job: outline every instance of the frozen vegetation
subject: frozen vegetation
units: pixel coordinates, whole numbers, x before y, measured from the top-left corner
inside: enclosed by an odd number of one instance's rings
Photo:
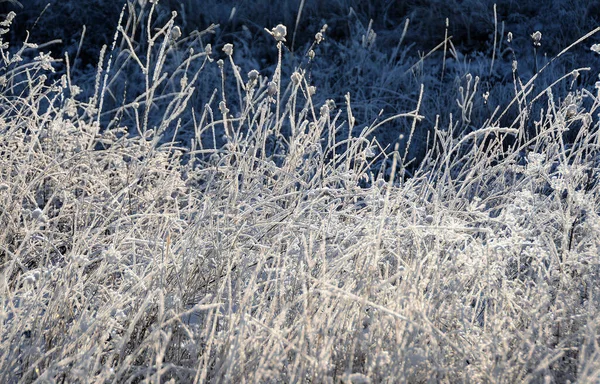
[[[317,26],[318,3],[282,1],[281,10],[294,13],[255,28],[209,25],[194,32],[191,21],[199,14],[199,2],[183,1],[177,6],[135,0],[118,10],[110,41],[97,49],[96,64],[86,63],[84,37],[64,46],[64,55],[51,54],[53,42],[12,43],[20,13],[6,13],[0,24],[0,383],[151,383],[244,382],[295,383],[462,382],[505,383],[598,382],[600,378],[600,154],[598,65],[600,50],[595,28],[558,42],[559,34],[506,28],[500,11],[466,14],[462,26],[469,31],[487,30],[486,46],[476,47],[474,32],[453,40],[450,26],[440,25],[441,39],[421,54],[409,22],[398,24],[394,34],[386,23],[394,2],[372,2],[381,19],[371,23],[353,1],[335,1],[335,6],[346,10],[346,36],[336,40],[335,14]],[[225,22],[241,15],[207,1],[205,14]],[[411,14],[422,17],[427,7],[416,0]],[[377,28],[388,31],[380,47]],[[544,49],[548,38],[562,45]],[[301,12],[312,17],[304,25]]]

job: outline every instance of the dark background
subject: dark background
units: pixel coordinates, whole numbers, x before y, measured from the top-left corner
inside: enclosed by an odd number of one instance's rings
[[[518,76],[525,82],[541,67],[565,47],[600,24],[600,1],[571,0],[567,1],[506,1],[497,3],[495,24],[493,1],[417,1],[306,0],[297,23],[300,0],[262,1],[226,0],[182,1],[162,0],[157,4],[154,26],[164,25],[174,10],[178,13],[177,22],[185,35],[208,27],[211,23],[220,24],[215,33],[203,37],[203,44],[211,43],[217,56],[222,55],[221,48],[225,43],[234,43],[237,63],[246,72],[255,68],[267,75],[272,72],[277,57],[272,40],[264,30],[282,22],[288,27],[287,54],[288,61],[284,71],[289,74],[323,25],[328,24],[325,43],[317,51],[318,59],[311,67],[311,78],[320,91],[316,98],[331,98],[343,106],[345,93],[350,92],[359,127],[394,114],[414,110],[420,86],[425,85],[421,113],[427,117],[418,127],[411,151],[419,158],[427,145],[426,138],[438,115],[442,126],[449,124],[449,115],[460,116],[456,101],[467,72],[481,79],[472,119],[459,125],[464,131],[480,128],[497,105],[507,105],[514,96],[513,60],[518,61]],[[125,2],[112,0],[76,1],[31,0],[0,3],[0,15],[12,10],[18,13],[8,36],[12,47],[20,46],[29,30],[29,41],[39,44],[57,39],[62,41],[43,48],[60,59],[66,51],[74,62],[73,78],[83,86],[91,84],[101,46],[111,44],[122,11],[124,20],[143,5],[143,0],[132,1],[124,8]],[[598,78],[600,57],[589,50],[591,45],[600,41],[599,36],[593,36],[553,63],[535,83],[540,90],[574,68],[591,67],[577,79],[577,85],[592,89]],[[394,121],[374,133],[383,144],[407,144],[399,137],[410,129],[411,122]],[[420,62],[421,58],[444,40],[447,33],[457,52],[438,50]],[[370,20],[377,37],[374,45],[366,47],[360,41],[366,35]],[[566,81],[552,90],[559,101],[573,90]],[[534,51],[530,35],[536,31],[542,32],[542,45]],[[407,18],[410,23],[401,45],[400,40]],[[199,95],[196,102],[202,105],[209,96]],[[502,45],[493,52],[494,35]],[[509,125],[514,114],[508,113],[504,123]],[[79,48],[84,24],[86,28],[83,44]],[[514,40],[508,45],[506,38],[509,31]],[[486,91],[491,95],[486,102],[481,97]],[[542,97],[536,110],[543,107],[546,101]],[[205,82],[207,92],[216,84]],[[492,53],[495,53],[493,70],[490,70]],[[58,62],[57,69],[64,70]]]

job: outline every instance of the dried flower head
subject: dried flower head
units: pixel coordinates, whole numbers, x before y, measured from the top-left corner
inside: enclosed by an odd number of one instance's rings
[[[298,85],[301,83],[302,79],[302,75],[298,72],[294,72],[291,76],[291,80],[294,85]]]
[[[590,49],[594,52],[598,54],[600,54],[600,44],[593,44]]]
[[[324,38],[322,33],[320,32],[318,32],[315,36],[315,41],[318,45],[319,44],[323,41]]]
[[[265,29],[266,31],[274,37],[276,41],[280,42],[284,42],[286,41],[285,37],[287,34],[287,28],[283,24],[279,24],[271,30]]]
[[[249,72],[248,73],[248,79],[252,81],[256,81],[257,80],[259,76],[259,72],[255,69],[254,69]]]
[[[540,47],[541,45],[541,41],[542,35],[540,31],[535,31],[531,36],[534,47]]]
[[[227,116],[230,110],[228,109],[225,101],[220,101],[219,105],[219,109],[224,116]]]
[[[578,108],[577,105],[573,104],[572,104],[568,106],[565,111],[565,116],[567,119],[571,119],[576,116],[578,112]]]
[[[181,30],[179,26],[175,26],[172,30],[171,32],[171,36],[172,40],[176,40],[180,38],[182,35],[182,34]]]
[[[206,44],[205,48],[204,50],[206,55],[210,56],[212,53],[212,45],[210,44]]]
[[[231,56],[233,53],[233,44],[228,43],[224,45],[222,50],[227,56]]]
[[[507,42],[510,43],[511,43],[513,39],[513,35],[512,32],[508,32],[507,37]]]
[[[277,83],[273,81],[274,82],[268,82],[267,87],[267,92],[269,96],[274,96],[277,92]]]
[[[326,101],[326,105],[327,105],[330,111],[331,111],[335,110],[337,106],[336,105],[335,101],[331,99],[327,99]]]

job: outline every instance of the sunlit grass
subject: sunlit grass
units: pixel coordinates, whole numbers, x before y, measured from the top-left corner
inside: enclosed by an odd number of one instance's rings
[[[290,69],[286,48],[291,30],[280,24],[267,29],[277,61],[274,68],[243,70],[236,65],[236,42],[216,49],[202,42],[203,33],[184,37],[173,17],[157,28],[152,22],[154,9],[143,8],[134,19],[122,18],[113,45],[103,48],[93,87],[78,87],[69,73],[54,73],[55,59],[30,45],[19,51],[3,47],[0,79],[0,382],[484,382],[595,382],[600,376],[599,321],[600,263],[598,90],[573,87],[566,100],[553,99],[552,88],[536,89],[513,68],[512,103],[487,109],[476,76],[466,74],[459,98],[461,115],[432,121],[430,132],[419,132],[429,104],[424,86],[415,87],[413,108],[371,121],[356,119],[351,93],[335,103],[310,76],[310,68],[327,36],[326,28],[320,29],[305,58]],[[385,152],[373,133],[393,122],[406,125],[406,138]],[[532,103],[543,96],[549,98],[541,114],[532,115]],[[471,113],[487,114],[484,125],[472,127]],[[421,148],[418,162],[412,159],[411,145]],[[25,52],[36,58],[21,62]],[[558,86],[573,79],[569,72]]]

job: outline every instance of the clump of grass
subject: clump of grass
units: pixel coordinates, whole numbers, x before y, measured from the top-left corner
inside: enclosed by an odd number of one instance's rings
[[[172,17],[155,30],[151,13],[139,13],[139,23],[122,19],[113,44],[104,50],[92,94],[81,93],[67,72],[49,77],[55,59],[29,44],[14,53],[2,45],[0,121],[0,382],[64,381],[163,382],[249,381],[264,382],[419,382],[423,381],[488,382],[595,381],[600,374],[600,354],[597,346],[600,290],[598,204],[598,93],[576,88],[564,102],[552,98],[550,87],[535,95],[515,78],[517,118],[512,125],[501,125],[502,108],[497,110],[480,129],[455,131],[469,119],[477,78],[471,75],[463,89],[462,116],[445,127],[436,123],[422,161],[408,169],[408,153],[417,122],[422,119],[423,88],[419,89],[413,111],[396,115],[388,120],[405,120],[410,127],[406,145],[386,154],[370,134],[387,122],[367,124],[354,117],[350,93],[339,106],[332,100],[320,101],[303,63],[286,75],[284,54],[289,32],[282,24],[270,30],[278,62],[272,72],[242,71],[235,62],[236,44],[227,45],[217,54],[199,38],[186,40]],[[199,111],[194,110],[194,94],[217,72],[220,85]],[[548,94],[547,110],[540,117],[529,115],[530,102]],[[178,144],[175,133],[187,124],[194,137],[189,147]],[[33,51],[34,61],[19,61],[23,49]],[[123,79],[138,79],[141,87],[125,87]],[[536,135],[526,135],[530,122]]]

